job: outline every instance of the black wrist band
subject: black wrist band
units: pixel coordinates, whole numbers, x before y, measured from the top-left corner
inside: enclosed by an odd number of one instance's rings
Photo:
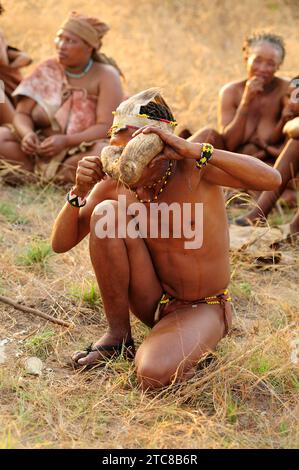
[[[85,206],[87,201],[85,197],[82,198],[74,193],[72,188],[68,193],[66,199],[73,207],[77,207],[79,208]]]

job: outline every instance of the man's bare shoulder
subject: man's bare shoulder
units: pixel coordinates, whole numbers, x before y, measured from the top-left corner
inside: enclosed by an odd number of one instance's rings
[[[95,204],[99,203],[105,199],[111,199],[116,194],[117,186],[117,181],[113,180],[111,177],[107,176],[105,179],[95,185],[89,197]]]
[[[109,177],[106,178],[95,185],[90,193],[87,198],[87,203],[80,211],[80,217],[81,221],[85,220],[85,222],[89,221],[93,211],[97,205],[106,200],[116,199],[116,192],[117,182],[113,180]]]

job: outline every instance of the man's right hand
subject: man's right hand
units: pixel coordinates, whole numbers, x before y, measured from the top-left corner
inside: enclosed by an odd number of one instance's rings
[[[39,138],[36,133],[32,131],[33,132],[28,132],[23,138],[21,142],[21,148],[24,153],[28,155],[32,155],[37,153],[40,145],[40,141]]]
[[[101,161],[99,156],[87,156],[79,161],[76,173],[76,180],[75,185],[73,189],[76,194],[81,197],[85,197],[95,184],[103,179],[105,175],[103,171]]]
[[[264,87],[264,83],[262,79],[258,77],[252,77],[246,81],[246,83],[244,91],[242,100],[244,104],[249,104],[257,95],[263,91]]]

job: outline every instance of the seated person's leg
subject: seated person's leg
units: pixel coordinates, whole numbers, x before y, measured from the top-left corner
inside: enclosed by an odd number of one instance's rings
[[[117,345],[131,340],[131,331],[129,315],[129,309],[144,323],[149,326],[153,325],[156,307],[162,294],[162,289],[156,274],[147,248],[142,238],[117,238],[118,201],[107,200],[96,206],[91,219],[90,232],[90,256],[102,297],[109,330],[93,345],[93,349],[100,346],[111,345]],[[114,224],[114,214],[116,218],[116,238],[99,238],[99,223],[104,210],[109,212]],[[103,353],[97,351],[88,353],[83,351],[73,355],[73,360],[81,366],[89,365],[100,359],[103,359]],[[115,214],[110,213],[112,207]]]
[[[240,217],[236,222],[240,225],[248,225],[268,216],[268,215],[275,205],[275,204],[285,189],[289,181],[298,173],[299,167],[299,140],[295,139],[290,139],[284,149],[274,166],[280,173],[282,177],[282,185],[275,191],[263,191],[257,202],[258,207],[254,208],[251,212],[244,217]]]
[[[217,344],[227,332],[226,323],[231,327],[231,306],[226,304],[226,322],[224,318],[223,305],[215,305],[199,304],[195,308],[191,306],[177,310],[163,317],[152,330],[138,350],[135,358],[138,379],[143,390],[157,388],[168,385],[173,382],[179,382],[189,378],[195,373],[195,367],[202,356],[206,353],[214,350]]]
[[[20,141],[18,139],[9,128],[4,127],[0,127],[0,159],[8,162],[12,164],[16,164],[25,170],[32,172],[34,167],[34,164],[30,157],[24,153],[21,149]]]

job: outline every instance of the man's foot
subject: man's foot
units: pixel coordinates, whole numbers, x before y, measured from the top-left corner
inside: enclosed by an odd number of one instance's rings
[[[81,367],[90,368],[95,366],[106,362],[111,359],[115,359],[122,354],[128,360],[134,359],[135,353],[135,347],[133,339],[118,342],[113,340],[110,335],[106,334],[97,342],[93,345],[88,346],[85,350],[77,352],[72,356],[72,360],[75,367]]]

